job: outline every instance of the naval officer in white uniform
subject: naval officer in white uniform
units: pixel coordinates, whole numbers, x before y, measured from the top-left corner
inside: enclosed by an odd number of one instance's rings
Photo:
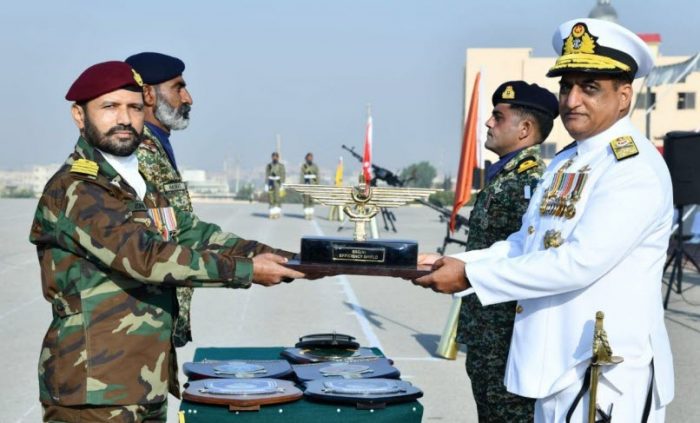
[[[647,75],[654,63],[648,47],[638,36],[617,24],[593,19],[576,19],[562,24],[554,34],[553,45],[560,56],[547,75],[560,77],[559,109],[563,124],[575,142],[557,155],[547,169],[533,195],[519,231],[488,248],[437,259],[435,254],[421,254],[419,263],[434,263],[434,272],[413,282],[440,292],[467,295],[474,291],[484,305],[517,300],[516,317],[504,383],[509,391],[522,396],[537,398],[535,422],[563,422],[579,390],[591,360],[595,315],[598,310],[605,312],[605,327],[613,353],[625,359],[621,364],[603,367],[596,402],[606,414],[613,406],[613,422],[640,422],[647,413],[649,422],[663,422],[665,407],[674,396],[672,355],[664,320],[661,293],[662,272],[671,231],[673,210],[671,181],[667,167],[654,145],[632,125],[628,116],[632,99],[632,80]],[[573,412],[572,422],[586,422],[588,399],[587,392]],[[644,411],[648,399],[650,411]]]

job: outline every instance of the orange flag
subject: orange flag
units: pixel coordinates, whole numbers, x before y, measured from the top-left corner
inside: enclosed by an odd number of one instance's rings
[[[465,123],[458,175],[455,191],[455,197],[450,222],[450,231],[454,231],[456,220],[456,216],[463,205],[470,201],[472,189],[474,168],[476,167],[477,153],[478,114],[479,84],[481,73],[479,72],[476,76],[472,93],[468,114]]]

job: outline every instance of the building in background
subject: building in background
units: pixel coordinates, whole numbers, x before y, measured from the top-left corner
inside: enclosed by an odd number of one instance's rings
[[[188,190],[193,201],[205,199],[218,200],[232,200],[235,195],[229,191],[229,186],[225,174],[219,175],[212,174],[208,178],[205,170],[192,169],[182,171],[182,179],[187,185]]]
[[[59,169],[60,164],[52,164],[48,165],[35,165],[27,170],[0,170],[0,196],[7,197],[38,197],[51,176]]]
[[[700,108],[698,104],[698,93],[700,93],[700,72],[691,72],[681,82],[652,87],[647,99],[647,89],[642,78],[635,80],[634,85],[635,95],[631,117],[636,127],[643,131],[647,130],[646,104],[648,100],[652,106],[648,121],[648,137],[658,146],[662,146],[665,134],[671,131],[700,131]],[[470,48],[466,50],[464,106],[465,116],[468,110],[476,73],[481,72],[481,98],[488,103],[486,110],[490,111],[490,95],[503,82],[509,80],[522,80],[542,86],[557,94],[559,89],[558,84],[559,78],[549,78],[545,76],[550,67],[555,63],[556,58],[554,54],[549,57],[532,57],[532,48],[521,47],[517,48]],[[550,159],[562,148],[572,141],[558,118],[551,133],[542,147],[543,158]],[[688,60],[692,56],[663,56],[660,51],[661,35],[654,33],[639,34],[650,47],[656,58],[656,66],[676,64]],[[588,17],[617,22],[617,13],[608,0],[598,0]],[[498,159],[492,152],[486,152],[485,158],[493,162]],[[688,52],[692,55],[698,52]]]

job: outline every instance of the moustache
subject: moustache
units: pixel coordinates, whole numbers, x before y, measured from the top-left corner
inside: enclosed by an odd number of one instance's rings
[[[183,104],[179,107],[178,112],[178,114],[184,118],[187,119],[189,118],[189,114],[191,110],[191,105],[189,104]]]
[[[134,137],[138,137],[139,133],[130,125],[117,125],[111,128],[110,129],[110,130],[105,133],[105,136],[110,136],[115,135],[117,132],[122,131],[129,131]]]

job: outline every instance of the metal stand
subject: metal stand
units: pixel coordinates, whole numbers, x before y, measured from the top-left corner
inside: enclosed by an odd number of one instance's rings
[[[454,243],[461,246],[466,248],[467,244],[467,241],[458,239],[451,236],[449,219],[446,219],[446,234],[444,238],[442,247],[437,247],[437,251],[440,255],[444,255],[447,245],[451,243]],[[460,229],[458,227],[455,232],[456,232]]]
[[[394,212],[385,208],[381,208],[381,214],[383,221],[385,231],[389,231],[391,229],[394,233],[398,232],[395,225],[396,219]]]
[[[700,267],[693,257],[685,250],[683,236],[683,205],[677,207],[677,228],[675,240],[674,250],[664,266],[664,274],[670,265],[672,265],[671,272],[668,283],[668,286],[664,302],[664,309],[667,308],[671,292],[673,288],[674,281],[676,281],[676,291],[678,294],[682,293],[683,265],[683,260],[686,259],[692,263],[696,270],[700,273]]]

